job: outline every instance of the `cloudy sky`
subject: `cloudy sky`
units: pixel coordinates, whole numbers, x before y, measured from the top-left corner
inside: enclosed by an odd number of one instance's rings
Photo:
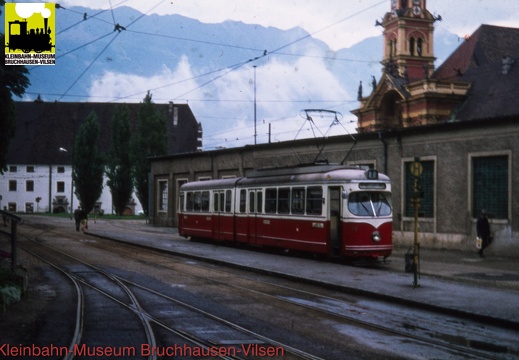
[[[390,8],[390,0],[162,0],[151,1],[131,0],[63,0],[58,2],[63,5],[77,5],[94,8],[109,8],[110,4],[115,7],[121,5],[134,7],[144,13],[177,14],[209,23],[217,23],[227,20],[241,21],[245,23],[289,29],[297,26],[302,27],[315,37],[324,41],[334,50],[351,46],[364,38],[379,35],[380,29],[373,26],[375,19],[382,17]],[[441,15],[444,21],[438,26],[461,36],[472,33],[482,23],[492,25],[519,27],[519,0],[427,0],[427,7],[432,13]]]
[[[64,7],[81,6],[104,9],[120,6],[130,6],[145,14],[176,14],[199,20],[205,23],[220,23],[226,20],[240,21],[247,24],[256,24],[286,29],[301,27],[314,37],[325,42],[332,52],[349,47],[366,38],[381,35],[381,28],[374,26],[375,20],[380,19],[390,8],[390,0],[147,0],[57,0]],[[189,57],[185,55],[177,65],[163,65],[160,71],[152,76],[146,76],[136,70],[134,74],[119,72],[108,72],[93,80],[90,86],[90,97],[79,101],[115,101],[119,99],[129,102],[141,102],[147,90],[152,89],[153,99],[157,102],[166,102],[172,99],[176,102],[188,102],[198,120],[202,122],[204,129],[204,149],[231,147],[254,143],[251,87],[252,73],[250,66],[228,72],[211,83],[212,91],[209,99],[207,87],[202,86],[205,79],[197,79],[201,69],[194,69]],[[299,110],[304,107],[300,102],[309,99],[318,104],[320,100],[343,100],[326,102],[326,108],[335,109],[346,115],[341,127],[335,127],[331,135],[341,135],[347,132],[354,132],[356,126],[349,111],[357,106],[356,89],[359,79],[355,73],[347,79],[354,91],[329,71],[329,64],[322,60],[308,56],[295,59],[274,58],[268,62],[258,62],[258,143],[266,142],[270,125],[272,133],[272,142],[304,137],[299,132],[310,134],[310,130],[300,116]],[[482,24],[515,27],[519,28],[519,0],[427,0],[427,9],[435,15],[441,15],[443,21],[435,23],[436,31],[448,31],[457,35],[460,39],[471,34]],[[325,116],[319,116],[322,120],[318,130],[324,133],[331,120]],[[380,74],[380,56],[373,60],[373,74]],[[128,96],[128,89],[137,94],[132,98]],[[58,101],[78,101],[65,97]],[[175,91],[167,84],[175,84]],[[49,101],[57,100],[52,98],[44,98]],[[29,0],[23,2],[39,2]],[[80,81],[86,81],[86,76]]]

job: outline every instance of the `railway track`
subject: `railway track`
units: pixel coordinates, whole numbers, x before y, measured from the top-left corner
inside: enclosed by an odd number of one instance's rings
[[[330,315],[360,326],[421,343],[431,347],[444,349],[463,358],[469,355],[478,359],[495,359],[497,354],[498,358],[514,358],[519,356],[519,348],[514,343],[511,333],[509,345],[498,345],[494,344],[496,328],[483,324],[479,324],[482,330],[480,334],[466,332],[467,323],[475,323],[461,318],[427,313],[425,317],[423,311],[405,308],[400,314],[395,315],[395,308],[378,310],[376,315],[372,317],[370,307],[375,305],[369,301],[358,304],[353,304],[349,301],[336,297],[323,295],[289,286],[284,286],[267,281],[258,279],[250,280],[250,276],[240,277],[244,284],[236,285],[237,281],[228,281],[229,276],[238,277],[233,273],[223,270],[211,268],[209,272],[207,266],[190,262],[188,266],[191,269],[197,266],[200,270],[199,278],[242,291],[256,294],[260,296],[306,308],[310,310]],[[185,260],[176,261],[167,256],[156,253],[155,263],[146,262],[147,265],[169,269],[190,276],[194,276],[192,270],[182,271],[179,267],[186,266]],[[443,324],[441,333],[431,329],[437,327],[437,324]],[[267,291],[260,288],[264,286],[271,288]],[[161,262],[156,258],[164,258]],[[370,316],[365,315],[370,312]]]
[[[374,310],[374,304],[368,301],[347,299],[346,294],[322,295],[322,289],[312,290],[302,290],[292,285],[280,285],[264,280],[252,279],[248,276],[238,276],[233,272],[226,271],[205,265],[184,261],[155,251],[139,248],[139,256],[131,255],[134,260],[168,271],[173,271],[183,277],[193,277],[205,282],[226,288],[235,293],[266,299],[283,307],[287,306],[304,308],[309,317],[328,319],[328,323],[338,329],[348,327],[358,327],[396,338],[401,342],[411,342],[422,348],[433,348],[441,353],[457,358],[492,359],[498,358],[509,359],[519,357],[519,350],[512,340],[508,344],[506,339],[499,339],[498,343],[505,345],[495,345],[488,339],[495,339],[495,328],[481,324],[470,324],[470,329],[479,327],[480,331],[467,334],[467,321],[437,314],[424,316],[422,312],[407,309],[403,312],[395,314],[395,307]],[[241,326],[233,323],[146,286],[113,274],[106,275],[125,285],[132,294],[152,293],[158,299],[156,303],[172,303],[191,310],[201,315],[227,325],[233,329],[255,337],[257,343],[283,346],[286,350],[290,347],[258,334],[254,334]],[[137,311],[150,322],[171,332],[178,331],[180,335],[188,335],[189,331],[172,327],[155,316],[141,309]],[[127,253],[131,245],[117,244],[103,244],[94,242],[89,245],[118,253]],[[317,358],[295,349],[291,354],[296,358]],[[142,259],[142,254],[148,254],[154,261]],[[441,333],[437,331],[438,324],[442,324]],[[134,312],[137,305],[129,305]],[[213,344],[206,342],[206,346],[215,346]],[[80,258],[73,261],[81,262]]]
[[[74,284],[77,290],[78,301],[75,332],[74,332],[66,359],[73,358],[76,350],[81,349],[82,327],[83,319],[86,315],[84,309],[84,295],[83,286],[96,291],[119,305],[133,312],[140,320],[148,341],[141,345],[141,354],[148,355],[148,359],[156,359],[160,356],[170,355],[181,349],[172,345],[158,346],[151,323],[158,326],[185,342],[190,344],[188,348],[190,352],[221,359],[237,359],[248,358],[252,355],[282,354],[283,359],[301,359],[316,360],[320,358],[306,352],[250,330],[246,329],[239,325],[155,290],[104,270],[50,246],[33,241],[30,245],[24,244],[21,249],[47,263],[67,276]],[[146,311],[138,299],[143,297],[142,292],[148,293],[146,298],[154,297],[159,298],[162,302],[166,301],[169,308],[173,305],[182,308],[183,317],[190,318],[192,323],[194,317],[204,317],[204,321],[213,323],[203,326],[208,326],[222,335],[240,340],[236,342],[230,341],[212,342],[197,335],[181,327],[173,325],[174,321],[160,317],[149,310],[154,307],[148,304]],[[66,268],[71,264],[63,264],[63,257],[74,262],[76,269],[72,271]],[[124,290],[125,296],[112,289],[114,284]],[[78,263],[83,265],[80,269],[76,268]],[[155,306],[158,301],[154,300]],[[59,258],[54,255],[59,254]]]

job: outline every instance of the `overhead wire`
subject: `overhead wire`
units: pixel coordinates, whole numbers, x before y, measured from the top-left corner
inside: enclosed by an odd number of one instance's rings
[[[58,100],[59,101],[72,89],[83,76],[93,65],[97,60],[112,43],[119,35],[121,33],[119,24],[117,23],[113,14],[113,8],[112,11],[112,16],[114,23],[114,32],[116,32],[115,36],[109,42],[90,63],[79,75],[76,79],[69,87],[60,97]],[[146,15],[143,13],[133,21],[129,24],[125,27],[129,27]],[[159,2],[146,13],[150,12],[166,0],[163,0]],[[107,34],[101,37],[102,38],[106,37],[111,34]],[[109,0],[111,9],[112,8],[111,1]],[[101,38],[94,40],[97,41]],[[87,45],[83,45],[83,47]]]
[[[93,65],[97,60],[112,43],[119,35],[121,33],[117,33],[110,41],[99,53],[90,63],[79,75],[76,79],[69,87],[60,97],[58,100],[59,101],[68,93],[82,77]]]
[[[385,0],[383,0],[359,11],[333,23],[306,35],[295,40],[278,48],[271,51],[269,51],[269,53],[273,53],[277,52],[282,49],[286,48],[296,43],[306,39],[315,35],[321,32],[339,24],[354,17],[367,11],[382,4],[388,2]]]
[[[191,79],[185,79],[182,82],[225,71],[224,73],[220,74],[175,98],[181,98],[223,77],[249,63],[257,61],[271,54],[297,56],[294,54],[287,54],[280,51],[296,43],[311,37],[316,34],[347,20],[364,12],[385,2],[384,0],[355,13],[334,23],[324,27],[314,32],[305,35],[289,43],[269,51],[264,50],[263,54],[245,61],[200,75]],[[68,89],[60,96],[60,100],[64,97],[92,66],[102,54],[112,43],[118,37],[119,31],[114,37],[101,51],[86,68],[76,79]],[[59,57],[69,54],[104,38],[112,34],[109,33],[91,41],[64,54]],[[205,41],[197,41],[203,43],[240,48],[247,50],[258,51],[258,49],[213,43]],[[152,8],[126,26],[129,27],[148,13],[160,5],[164,0],[158,3]],[[111,1],[109,0],[113,23],[117,25]],[[335,60],[356,61],[354,60],[342,59],[332,58]],[[153,89],[154,90],[168,86],[172,86],[169,84]],[[181,40],[196,41],[193,39],[183,39]],[[135,33],[147,33],[130,30]],[[128,97],[138,95],[134,94],[123,98],[123,99]],[[365,63],[366,61],[359,60]],[[178,82],[173,83],[178,85]],[[62,31],[69,30],[69,28]]]
[[[248,63],[262,58],[275,52],[279,55],[292,56],[300,56],[328,59],[332,59],[328,57],[306,55],[301,55],[285,53],[278,51],[295,43],[308,38],[316,34],[351,18],[384,2],[384,0],[367,8],[320,29],[312,33],[299,38],[290,43],[271,51],[262,50],[239,46],[199,40],[176,37],[167,35],[163,35],[148,33],[132,30],[128,31],[152,36],[160,36],[175,39],[229,47],[255,51],[264,51],[263,55],[229,66],[200,75],[193,78],[175,82],[170,84],[163,85],[153,89],[148,89],[151,91],[178,84],[182,82],[188,81],[222,71],[227,70],[224,74],[219,75],[213,79],[207,81],[193,89],[175,98],[180,98],[209,84]],[[111,34],[111,32],[100,37],[60,55],[57,58],[65,56],[98,41],[103,39]],[[161,1],[145,13],[143,13],[136,19],[126,26],[129,27],[148,13],[160,5],[164,1]],[[344,61],[373,62],[370,60],[366,60],[344,59],[333,57],[333,60]],[[133,94],[123,97],[119,97],[112,101],[119,100],[142,94],[146,91]],[[115,26],[116,23],[111,0],[109,0],[112,17]],[[107,9],[92,16],[94,17],[108,10]],[[129,0],[125,0],[115,5],[117,6]],[[80,13],[69,9],[69,11],[73,12]],[[61,99],[67,94],[62,94]],[[82,22],[75,23],[74,26]],[[105,20],[98,20],[106,22]],[[63,31],[67,30],[71,27],[64,30]],[[77,79],[74,83],[77,83]],[[107,48],[105,47],[103,51]]]
[[[385,2],[384,0],[373,5],[347,17],[340,20],[330,25],[324,27],[312,33],[310,33],[274,50],[270,51],[264,50],[262,54],[254,58],[223,68],[196,77],[205,76],[222,71],[227,70],[224,74],[219,75],[212,79],[207,81],[191,90],[175,97],[176,98],[181,98],[188,94],[209,84],[224,76],[233,71],[234,71],[251,62],[256,61],[269,55],[273,53],[277,53],[280,50],[313,36],[314,35],[349,19],[373,8]],[[168,85],[164,85],[158,88],[150,89],[151,90],[155,90],[169,86],[174,85],[170,84]],[[187,79],[183,81],[194,80],[192,79]],[[174,84],[179,84],[176,81]],[[258,50],[256,49],[250,49],[253,50]]]
[[[371,6],[359,11],[336,22],[330,25],[324,27],[314,32],[301,37],[287,44],[270,51],[265,50],[263,54],[255,58],[250,59],[238,65],[224,74],[220,75],[217,77],[208,81],[200,86],[177,97],[181,97],[214,81],[217,79],[222,77],[234,70],[238,69],[248,63],[256,61],[263,58],[268,55],[275,53],[292,45],[315,35],[316,34],[345,21],[351,19],[351,18],[369,10],[386,2],[386,0],[381,0],[383,1],[378,2]]]
[[[82,23],[86,20],[92,19],[96,19],[98,21],[104,22],[108,24],[110,24],[108,21],[101,19],[98,18],[98,14],[99,15],[107,11],[108,11],[108,9],[104,9],[92,15],[87,16],[87,18],[83,17],[80,21],[76,22],[64,29],[63,29],[56,33],[56,35],[60,34],[67,31],[72,28]],[[78,14],[79,15],[85,15],[79,12],[68,8],[60,7],[63,10]],[[118,6],[130,0],[124,0],[114,6]]]

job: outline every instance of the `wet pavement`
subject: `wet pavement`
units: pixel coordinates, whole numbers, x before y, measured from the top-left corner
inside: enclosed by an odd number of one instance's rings
[[[487,257],[483,259],[478,256],[475,249],[471,252],[447,250],[420,249],[420,270],[419,287],[414,287],[413,273],[406,273],[404,257],[409,247],[396,248],[386,264],[370,264],[350,265],[322,259],[314,259],[310,256],[298,256],[217,245],[213,243],[191,241],[179,236],[177,228],[160,228],[151,226],[143,220],[109,220],[99,219],[95,222],[90,220],[87,234],[101,238],[133,243],[146,247],[158,248],[171,253],[189,257],[195,260],[229,264],[233,266],[279,276],[323,285],[356,294],[363,294],[397,302],[414,307],[422,307],[464,316],[513,328],[519,328],[519,312],[516,307],[519,300],[519,264],[518,259],[492,256],[491,247],[486,250]],[[64,218],[26,216],[23,221],[32,222],[44,221],[61,225],[69,225],[74,230],[74,221]]]
[[[354,266],[321,259],[315,260],[307,256],[290,256],[290,254],[274,254],[263,251],[216,245],[208,242],[193,242],[179,236],[177,228],[156,228],[142,221],[120,221],[98,220],[88,228],[88,234],[99,237],[134,243],[143,246],[157,248],[176,254],[187,255],[194,259],[230,264],[234,266],[271,274],[320,284],[358,294],[366,294],[388,300],[458,314],[519,329],[519,313],[516,308],[519,301],[519,268],[517,259],[492,256],[491,247],[486,250],[487,256],[483,259],[478,256],[475,249],[471,252],[448,250],[420,249],[420,276],[418,280],[419,287],[414,287],[414,274],[405,272],[405,256],[409,247],[396,248],[387,264]]]

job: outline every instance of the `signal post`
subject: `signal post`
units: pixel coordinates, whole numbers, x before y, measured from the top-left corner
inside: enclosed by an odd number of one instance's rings
[[[413,185],[412,197],[412,201],[414,209],[414,232],[413,255],[413,272],[414,276],[413,281],[413,288],[420,286],[418,280],[420,276],[419,271],[420,258],[419,253],[419,249],[420,247],[418,239],[418,210],[420,206],[420,199],[424,197],[422,191],[421,193],[420,178],[419,178],[423,171],[423,167],[421,163],[419,158],[417,157],[414,162],[410,164],[410,171],[414,178]]]

